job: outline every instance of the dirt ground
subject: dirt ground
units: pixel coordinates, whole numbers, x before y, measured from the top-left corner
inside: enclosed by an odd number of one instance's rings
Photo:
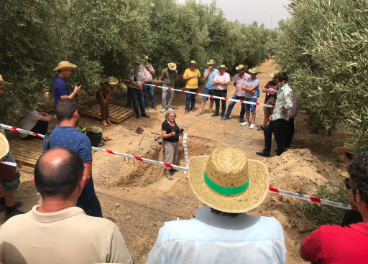
[[[147,256],[155,241],[160,227],[167,221],[191,218],[201,204],[192,192],[186,175],[180,170],[173,174],[174,181],[167,180],[163,175],[163,167],[131,160],[101,152],[93,152],[93,174],[96,190],[102,206],[104,216],[118,224],[136,264],[145,263]],[[264,142],[263,132],[238,125],[238,115],[241,106],[236,103],[230,120],[221,121],[220,117],[211,117],[208,113],[208,102],[203,115],[197,117],[195,111],[184,115],[185,94],[175,92],[173,109],[177,112],[177,123],[188,135],[188,148],[189,156],[209,154],[217,147],[231,147],[238,148],[245,152],[248,158],[261,160],[268,165],[270,173],[270,185],[276,188],[313,195],[316,183],[320,184],[327,180],[340,180],[347,176],[343,169],[340,157],[332,152],[333,147],[343,145],[343,134],[334,133],[331,137],[311,134],[308,125],[308,115],[298,114],[296,132],[291,149],[286,152],[280,157],[263,158],[256,156],[255,152],[263,150]],[[150,119],[131,117],[118,125],[104,129],[104,135],[111,138],[103,148],[153,159],[163,161],[163,154],[160,136],[161,124],[164,120],[164,113],[150,109],[148,112]],[[250,212],[250,214],[276,217],[284,227],[288,258],[286,263],[304,263],[299,256],[299,249],[301,242],[311,231],[309,221],[305,219],[302,213],[296,209],[293,199],[269,194],[263,204]],[[31,182],[32,169],[24,166],[21,170],[21,183],[18,196],[25,204],[21,210],[28,211],[35,204],[41,200]],[[272,61],[267,61],[260,66],[259,80],[261,89],[270,79],[269,74],[274,71],[275,66]],[[125,105],[126,98],[124,92],[116,91],[113,100],[115,104]],[[81,126],[99,125],[99,121],[83,117],[80,122]],[[263,122],[263,108],[258,106],[256,123],[257,127]],[[179,165],[186,166],[183,149],[181,145]],[[232,97],[236,88],[230,85],[227,97]],[[160,110],[161,96],[157,94],[156,101]],[[196,109],[198,110],[202,98],[197,96]],[[141,134],[135,132],[138,126],[145,131]],[[263,102],[265,94],[261,94],[258,102]]]

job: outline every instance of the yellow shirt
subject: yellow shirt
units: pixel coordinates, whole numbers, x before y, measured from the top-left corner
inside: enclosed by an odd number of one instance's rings
[[[191,89],[197,89],[198,87],[198,78],[202,77],[198,69],[196,69],[193,71],[192,72],[189,68],[185,70],[183,77],[189,77],[196,74],[197,78],[193,78],[188,80],[187,79],[186,88]]]

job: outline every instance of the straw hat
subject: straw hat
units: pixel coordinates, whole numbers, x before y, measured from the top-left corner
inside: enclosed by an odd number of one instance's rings
[[[3,80],[2,75],[0,75],[0,84],[8,85],[12,84]]]
[[[106,82],[110,84],[110,85],[114,85],[118,84],[118,79],[112,76],[109,76],[106,80]]]
[[[102,133],[103,132],[102,128],[101,128],[97,126],[90,126],[88,129],[89,132],[98,133]]]
[[[177,65],[174,63],[172,62],[167,64],[169,69],[172,70],[176,70],[177,69]]]
[[[76,65],[71,63],[68,61],[61,61],[58,65],[54,70],[55,71],[57,71],[65,69],[71,69],[69,68],[73,69],[77,67]]]
[[[214,65],[215,63],[216,62],[212,59],[211,59],[206,63],[209,65]]]
[[[191,64],[197,64],[195,60],[191,60],[190,63]]]
[[[0,134],[0,158],[1,158],[8,154],[9,150],[9,144],[5,136],[1,133]]]
[[[246,66],[242,64],[240,66],[239,64],[236,68],[237,71],[242,69],[246,70],[248,68],[247,64]]]
[[[225,65],[221,65],[220,64],[219,69],[224,68],[226,72],[227,68]]]
[[[148,57],[150,56],[144,56],[144,59],[146,60],[150,60],[152,59]]]
[[[254,68],[253,68],[249,70],[250,73],[257,74],[259,72],[258,69]]]
[[[189,177],[192,190],[199,200],[213,208],[223,212],[234,213],[239,213],[248,211],[260,205],[265,198],[268,192],[269,182],[269,174],[268,169],[265,164],[259,161],[247,159],[246,155],[242,151],[231,148],[216,148],[211,155],[191,157],[189,163]]]

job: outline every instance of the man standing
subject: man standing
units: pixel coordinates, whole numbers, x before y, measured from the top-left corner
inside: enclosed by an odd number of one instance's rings
[[[187,93],[186,94],[186,107],[185,114],[189,113],[189,111],[194,111],[195,102],[196,98],[196,93],[198,89],[198,80],[200,79],[201,75],[198,69],[196,69],[196,63],[193,59],[192,61],[191,59],[189,68],[185,70],[183,77],[183,80],[186,81],[186,91],[189,91],[194,93],[195,94]]]
[[[230,148],[216,148],[210,156],[203,156],[191,157],[189,163],[189,175],[190,185],[197,198],[206,205],[197,210],[195,218],[188,220],[181,220],[166,222],[159,232],[156,242],[147,258],[147,264],[182,264],[186,263],[197,264],[209,263],[213,264],[228,263],[234,264],[253,263],[285,263],[287,251],[285,245],[284,232],[280,223],[273,217],[253,216],[245,213],[261,204],[267,195],[269,184],[269,174],[267,166],[259,161],[247,159],[246,155],[239,150]]]
[[[140,118],[140,116],[144,117],[149,118],[145,111],[143,90],[142,81],[144,81],[144,79],[142,75],[142,72],[138,73],[138,79],[135,75],[135,71],[132,65],[130,68],[129,79],[128,90],[128,94],[132,97],[133,101],[133,106],[136,116],[136,118]],[[140,111],[139,113],[139,109],[140,107]]]
[[[285,147],[285,139],[287,128],[287,123],[289,119],[289,110],[293,107],[292,96],[292,91],[291,87],[287,84],[288,78],[287,73],[281,72],[277,74],[276,73],[275,78],[279,88],[277,95],[277,98],[273,115],[270,116],[270,121],[268,125],[264,131],[265,143],[265,147],[263,151],[255,153],[260,156],[266,157],[270,157],[271,146],[272,142],[272,133],[276,134],[275,135],[275,139],[277,144],[277,150],[276,154],[277,156],[281,155],[284,151]]]
[[[267,83],[265,87],[261,90],[266,94],[264,102],[265,104],[274,105],[275,105],[277,97],[277,92],[279,88],[277,85],[276,78],[275,80],[275,75],[274,73],[269,76],[273,78],[273,79]],[[267,125],[269,121],[269,119],[273,112],[273,108],[269,107],[265,107],[263,108],[264,112],[264,119],[263,124],[257,131],[264,130]]]
[[[149,63],[150,59],[147,55],[144,58],[145,62],[139,66],[139,74],[141,74],[145,85],[143,85],[143,89],[144,101],[146,109],[147,110],[149,109],[149,105],[147,97],[148,92],[151,98],[151,105],[154,110],[157,110],[154,95],[153,86],[145,84],[152,84],[152,80],[153,78],[152,76],[155,72],[151,63]]]
[[[77,94],[81,87],[81,85],[76,85],[72,94],[70,94],[69,89],[66,83],[65,79],[70,77],[72,73],[72,69],[76,68],[77,66],[73,64],[68,61],[63,61],[58,64],[58,66],[53,70],[58,72],[54,79],[53,83],[53,87],[54,101],[55,106],[60,99],[65,98],[73,99],[76,94]]]
[[[352,224],[346,227],[324,225],[314,231],[303,240],[300,251],[301,257],[307,261],[315,263],[366,263],[368,248],[368,161],[368,153],[364,153],[353,159],[348,167],[349,181],[353,195],[354,200],[357,207],[363,218],[363,221],[356,224]]]
[[[75,206],[87,182],[83,169],[83,162],[81,158],[76,152],[69,148],[58,146],[41,155],[36,164],[35,171],[32,181],[43,198],[40,205],[35,205],[28,213],[13,218],[4,224],[0,230],[0,262],[5,263],[123,263],[132,264],[133,262],[124,239],[117,226],[111,221],[106,219],[87,216],[83,210]]]
[[[236,67],[237,72],[239,73],[235,75],[233,79],[233,84],[236,88],[236,91],[233,96],[232,99],[245,100],[245,91],[241,88],[244,86],[245,82],[246,79],[250,78],[250,75],[244,72],[247,68],[247,66],[241,65],[240,65]],[[230,115],[236,102],[231,101],[229,105],[226,115],[222,118],[222,120],[226,120],[230,118]],[[242,123],[244,119],[245,109],[245,104],[241,102],[241,110],[239,120],[240,123]]]
[[[0,212],[5,211],[5,220],[6,220],[16,215],[23,214],[23,212],[17,209],[22,206],[22,201],[15,201],[15,195],[17,190],[20,183],[20,175],[17,165],[13,179],[9,180],[1,180],[0,189]],[[0,150],[5,152],[0,155],[0,162],[3,161],[10,162],[16,164],[15,160],[12,154],[9,150],[9,148],[5,148],[5,144],[9,143],[6,141],[5,132],[1,127],[0,129],[0,133],[4,136],[2,141],[4,141],[3,145],[3,149]],[[0,95],[3,94],[3,90],[5,85],[9,85],[11,83],[5,82],[0,74]],[[6,149],[7,151],[4,151]]]
[[[83,209],[87,215],[99,217],[102,217],[102,212],[99,200],[96,195],[92,175],[92,148],[90,140],[87,136],[76,129],[78,125],[80,117],[78,106],[70,99],[62,99],[57,103],[55,112],[60,124],[52,130],[50,134],[46,135],[43,141],[43,150],[44,152],[56,146],[64,146],[72,149],[77,152],[84,162],[84,170],[83,175],[86,179],[87,183],[77,201],[77,206]]]
[[[171,62],[172,63],[168,63],[168,68],[164,69],[161,76],[161,81],[163,81],[163,86],[166,87],[175,88],[175,82],[177,81],[178,77],[177,70],[176,72],[177,66],[175,63]],[[172,105],[174,96],[174,92],[173,90],[163,89],[162,92],[162,107],[163,107],[161,111],[162,113],[166,111],[166,99],[168,92],[169,94],[168,110],[172,110]]]
[[[220,65],[219,69],[219,73],[217,73],[214,80],[214,84],[216,85],[215,96],[226,98],[227,96],[227,92],[228,86],[230,82],[230,76],[226,71],[226,66],[224,65]],[[226,101],[225,99],[221,99],[221,117],[224,117],[226,109]],[[217,116],[219,115],[220,103],[220,99],[216,98],[215,97],[216,110],[213,116]]]
[[[289,113],[289,118],[285,140],[285,148],[289,148],[292,142],[293,137],[295,132],[295,123],[298,111],[297,112],[298,106],[298,104],[296,95],[293,91],[293,96],[292,98],[293,102],[293,106],[290,110]]]
[[[215,68],[215,61],[212,59],[207,62],[208,66],[209,64],[208,69],[206,69],[204,73],[204,77],[206,80],[204,94],[210,95],[214,95],[216,87],[214,83],[214,79],[216,75],[219,71]],[[201,104],[199,113],[196,114],[196,116],[203,114],[203,110],[206,103],[207,100],[208,102],[209,97],[203,96],[202,98],[202,102]],[[214,100],[211,97],[210,102],[209,109],[209,113],[212,114],[212,109]]]
[[[243,87],[243,90],[245,90],[245,101],[255,103],[257,102],[257,92],[259,88],[259,81],[256,76],[257,76],[258,71],[254,68],[249,71],[251,77],[246,80],[246,82]],[[246,120],[246,122],[240,124],[243,126],[247,126],[250,124],[250,128],[252,129],[255,127],[256,111],[256,105],[254,104],[245,104]],[[252,119],[251,124],[250,121],[250,111],[252,114]]]

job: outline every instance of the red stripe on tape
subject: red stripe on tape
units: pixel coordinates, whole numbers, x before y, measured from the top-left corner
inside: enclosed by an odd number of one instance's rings
[[[145,83],[142,83],[142,85],[145,85]]]
[[[38,137],[41,137],[40,134],[34,132],[33,134]]]
[[[244,100],[240,100],[241,103],[244,103]]]
[[[165,166],[168,167],[173,168],[173,166],[172,165],[168,163],[164,163]]]
[[[110,150],[107,150],[105,151],[111,154],[116,154],[114,152]]]
[[[12,130],[16,132],[18,132],[16,127],[11,127]]]
[[[168,88],[168,90],[172,90],[172,88]]]
[[[320,203],[321,205],[321,199],[316,197],[310,196],[310,200],[313,202]]]
[[[275,108],[275,105],[272,105],[272,108]]]
[[[181,92],[185,93],[185,90],[181,90]]]
[[[213,95],[210,95],[211,98],[213,98]]]
[[[269,190],[272,192],[279,193],[279,190],[277,188],[269,187]]]
[[[256,103],[256,105],[260,105],[260,103]]]
[[[194,94],[199,95],[199,93],[197,92]]]
[[[156,88],[158,88],[158,85],[155,85]]]
[[[228,100],[228,98],[223,98],[226,100]]]
[[[140,161],[143,161],[141,157],[135,156],[134,157],[134,158]]]

